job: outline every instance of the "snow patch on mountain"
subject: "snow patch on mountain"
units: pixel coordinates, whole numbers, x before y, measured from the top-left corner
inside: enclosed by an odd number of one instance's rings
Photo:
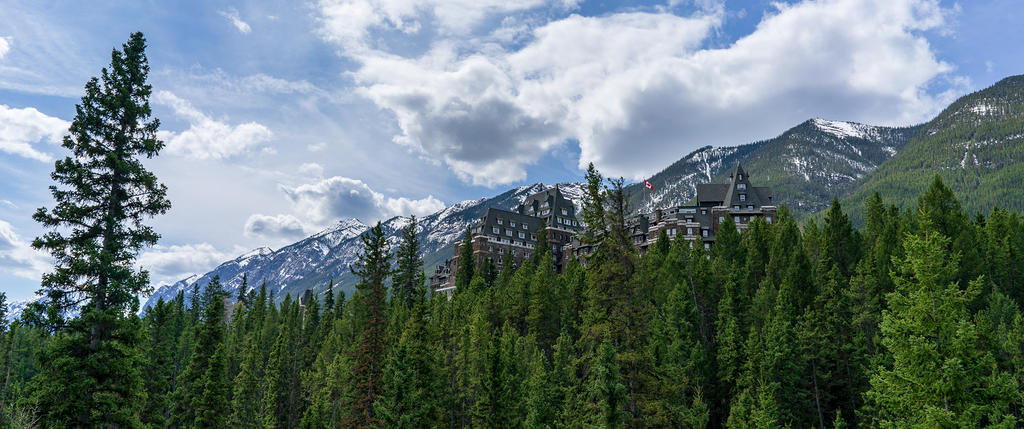
[[[838,121],[816,118],[811,120],[814,125],[822,131],[841,138],[856,138],[872,140],[878,136],[875,131],[875,127],[867,125],[851,122]]]

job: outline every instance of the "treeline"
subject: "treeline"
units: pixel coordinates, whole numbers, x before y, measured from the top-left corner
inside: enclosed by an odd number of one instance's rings
[[[304,303],[288,295],[280,302],[263,286],[229,297],[216,279],[189,301],[184,294],[155,306],[122,327],[142,340],[128,371],[140,372],[135,401],[118,403],[133,427],[311,427],[865,427],[888,426],[959,427],[1014,427],[1024,422],[1024,317],[1020,314],[1024,297],[1024,227],[1018,214],[995,209],[986,217],[970,218],[938,177],[914,210],[903,212],[874,196],[866,202],[866,229],[855,230],[836,202],[820,227],[809,221],[802,229],[783,207],[773,224],[755,220],[741,233],[727,220],[710,250],[662,235],[645,255],[630,244],[621,181],[606,182],[592,169],[582,214],[596,252],[557,275],[550,252],[538,252],[520,267],[496,273],[486,266],[460,270],[454,296],[426,294],[413,221],[393,253],[379,225],[363,236],[364,250],[353,270],[361,280],[352,298],[329,289]],[[68,335],[48,328],[45,315],[30,312],[3,330],[0,405],[6,427],[76,425],[61,410],[76,410],[74,386],[44,386],[57,380],[37,377],[41,359],[61,359],[39,352]],[[39,407],[55,390],[64,394],[61,409]]]

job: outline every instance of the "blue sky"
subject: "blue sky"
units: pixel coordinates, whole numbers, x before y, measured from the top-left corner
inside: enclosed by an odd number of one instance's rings
[[[36,207],[53,205],[46,189],[54,158],[66,156],[58,143],[74,113],[84,83],[109,62],[110,50],[124,42],[132,31],[143,31],[148,39],[154,107],[167,148],[147,165],[169,186],[173,209],[153,222],[163,236],[160,245],[141,254],[140,262],[159,284],[202,272],[255,246],[279,247],[345,218],[356,217],[367,223],[399,214],[426,214],[461,200],[484,197],[521,184],[578,180],[587,161],[611,175],[640,180],[702,145],[734,145],[774,136],[811,116],[892,126],[925,121],[956,97],[1024,71],[1023,5],[1018,1],[842,0],[785,2],[693,0],[626,2],[573,0],[455,0],[328,0],[297,2],[157,1],[50,2],[0,0],[0,289],[16,300],[31,297],[49,261],[26,244],[43,231],[29,218]]]

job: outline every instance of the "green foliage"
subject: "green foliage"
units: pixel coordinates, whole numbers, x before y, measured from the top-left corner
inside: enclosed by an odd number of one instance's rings
[[[50,318],[59,332],[43,353],[41,375],[33,380],[34,404],[42,425],[50,427],[77,426],[106,426],[139,427],[145,396],[141,371],[144,361],[141,350],[144,339],[136,295],[150,290],[148,272],[136,270],[135,259],[141,248],[155,244],[160,235],[143,223],[146,218],[166,212],[170,207],[165,188],[142,164],[141,157],[153,158],[164,145],[156,136],[159,120],[152,118],[148,99],[153,89],[146,82],[149,70],[143,34],[134,32],[121,49],[112,51],[110,67],[102,70],[100,78],[89,79],[69,131],[61,144],[72,154],[56,162],[52,177],[57,184],[49,188],[56,204],[52,209],[40,208],[32,218],[51,230],[32,242],[34,248],[48,251],[55,259],[54,271],[43,276],[40,293],[46,296],[53,315],[60,315],[64,309],[80,309],[81,316],[64,325],[60,318]]]

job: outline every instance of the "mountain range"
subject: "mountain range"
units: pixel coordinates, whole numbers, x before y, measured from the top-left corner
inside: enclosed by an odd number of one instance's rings
[[[796,216],[806,216],[827,208],[833,198],[842,198],[847,211],[856,222],[860,220],[860,202],[873,192],[880,192],[885,200],[907,208],[915,204],[911,197],[924,191],[937,172],[950,185],[970,212],[985,212],[995,205],[1016,210],[1024,209],[1024,111],[1024,76],[1011,76],[986,89],[961,97],[928,123],[906,127],[886,127],[816,118],[805,121],[773,138],[733,147],[706,147],[693,151],[648,179],[654,190],[646,190],[642,182],[628,185],[632,212],[647,212],[654,208],[685,204],[694,199],[697,184],[723,182],[732,166],[741,162],[755,183],[773,188],[775,203],[787,205]],[[279,299],[286,294],[296,295],[307,289],[322,291],[331,279],[349,294],[355,285],[348,268],[361,248],[359,235],[369,227],[356,219],[348,219],[312,236],[277,250],[260,248],[226,262],[202,276],[193,276],[158,289],[147,305],[160,298],[168,299],[198,282],[202,286],[217,274],[230,292],[238,291],[244,274],[253,288],[264,281]],[[491,197],[460,202],[420,219],[420,235],[427,272],[451,255],[452,244],[461,237],[466,228],[489,207],[511,209],[529,194],[545,188],[543,183],[514,188]],[[409,219],[397,216],[381,223],[391,242],[396,244],[401,229]],[[583,190],[582,183],[560,183],[559,188],[579,206]]]

